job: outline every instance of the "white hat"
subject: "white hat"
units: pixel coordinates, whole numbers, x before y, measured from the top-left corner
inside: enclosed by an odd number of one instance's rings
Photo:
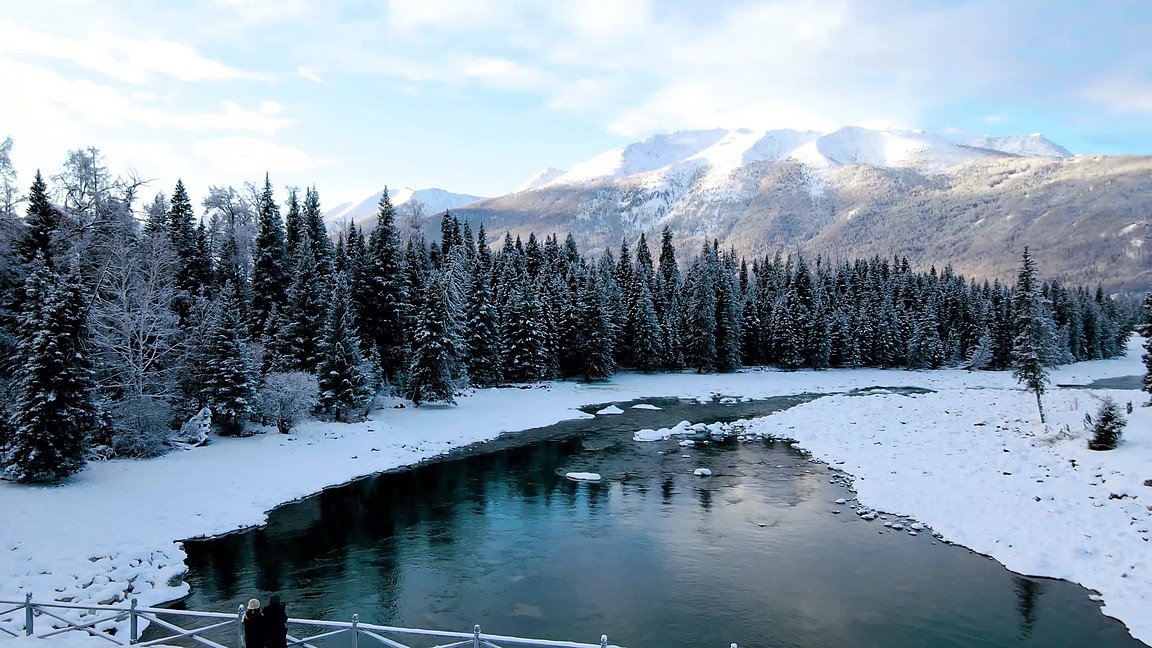
[[[247,606],[247,610],[256,610],[260,609],[261,605],[259,599],[253,598],[248,601]]]

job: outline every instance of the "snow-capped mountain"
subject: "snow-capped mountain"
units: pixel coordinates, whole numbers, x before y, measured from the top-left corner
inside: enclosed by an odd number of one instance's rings
[[[738,168],[751,163],[795,161],[821,171],[859,164],[882,167],[913,169],[923,173],[943,173],[975,160],[1009,154],[1028,156],[1068,157],[1067,151],[1043,138],[1034,136],[987,138],[987,146],[957,144],[940,136],[918,131],[874,130],[857,127],[845,127],[829,133],[783,129],[779,130],[718,129],[683,131],[659,135],[598,155],[563,172],[553,169],[536,176],[516,191],[531,190],[553,185],[577,184],[605,178],[622,178],[661,171],[672,174],[687,168],[705,170],[709,176],[726,175]]]
[[[1029,135],[992,137],[988,135],[966,142],[967,145],[1029,157],[1046,157],[1063,158],[1072,157],[1072,153],[1063,147],[1049,140],[1040,133],[1034,133]]]
[[[454,193],[436,188],[415,190],[406,187],[398,189],[389,189],[389,198],[395,207],[412,206],[415,201],[422,205],[425,215],[438,215],[447,210],[452,210],[481,199],[482,197],[471,195]],[[344,203],[326,212],[323,217],[330,226],[353,222],[361,225],[365,219],[373,219],[377,213],[379,201],[383,194],[382,190],[356,203]]]
[[[565,173],[565,171],[552,167],[548,167],[541,171],[513,191],[515,192],[526,191],[548,184]]]
[[[654,242],[665,225],[674,229],[680,249],[690,250],[713,238],[750,256],[785,250],[835,258],[905,255],[914,263],[952,263],[957,271],[981,277],[1011,279],[1023,243],[1047,258],[1046,272],[1072,282],[1132,287],[1152,271],[1152,256],[1143,253],[1144,238],[1152,234],[1145,222],[1152,211],[1152,157],[1069,156],[1069,152],[1039,135],[992,138],[962,144],[932,133],[847,127],[829,133],[789,130],[697,130],[658,135],[600,154],[561,173],[553,169],[536,176],[517,192],[473,203],[453,213],[485,228],[492,236],[572,233],[585,251],[612,249],[644,232]]]

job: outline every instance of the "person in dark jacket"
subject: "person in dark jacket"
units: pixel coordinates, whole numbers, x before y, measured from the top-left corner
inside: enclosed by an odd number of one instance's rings
[[[286,608],[279,595],[271,595],[269,604],[263,611],[265,627],[265,639],[264,648],[286,648],[287,642],[287,619]]]
[[[253,598],[249,600],[243,619],[243,628],[245,648],[265,648],[265,640],[266,634],[265,623],[260,604],[258,599]]]

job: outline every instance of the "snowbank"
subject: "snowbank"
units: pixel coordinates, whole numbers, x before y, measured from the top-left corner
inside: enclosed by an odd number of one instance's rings
[[[623,410],[618,407],[614,405],[611,405],[595,412],[598,415],[615,415],[622,414]]]
[[[0,599],[22,600],[24,594],[85,604],[139,598],[141,605],[155,605],[185,594],[182,539],[215,535],[262,523],[270,508],[358,477],[409,465],[501,434],[589,416],[575,408],[590,403],[676,396],[703,403],[731,395],[754,398],[805,393],[840,393],[871,386],[915,386],[939,393],[912,397],[896,395],[834,396],[750,424],[760,431],[794,437],[813,453],[858,476],[859,499],[869,506],[914,515],[950,539],[992,555],[1019,572],[1073,579],[1104,594],[1107,613],[1127,622],[1136,637],[1152,642],[1149,556],[1147,502],[1152,493],[1141,481],[1152,477],[1151,409],[1139,409],[1130,418],[1125,445],[1110,453],[1088,453],[1082,440],[1043,442],[1031,396],[1018,390],[1010,374],[955,371],[913,372],[865,369],[816,372],[751,371],[725,375],[667,374],[621,374],[606,384],[555,383],[530,389],[481,389],[461,398],[457,407],[381,409],[359,425],[305,423],[291,435],[272,434],[242,439],[213,438],[211,445],[151,460],[93,463],[65,487],[30,487],[0,482]],[[1053,383],[1082,383],[1097,378],[1143,373],[1138,349],[1127,359],[1078,364],[1055,372]],[[1095,407],[1088,391],[1056,390],[1045,399],[1052,417],[1078,431],[1083,413]],[[1143,400],[1138,392],[1117,392],[1118,401]],[[22,618],[0,622],[18,629]],[[1111,493],[1129,496],[1111,501]]]

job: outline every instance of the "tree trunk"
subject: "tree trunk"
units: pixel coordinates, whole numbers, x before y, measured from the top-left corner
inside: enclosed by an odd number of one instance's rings
[[[1041,399],[1041,394],[1039,390],[1035,391],[1040,417],[1040,419],[1042,424],[1046,422],[1045,419],[1044,411]]]

